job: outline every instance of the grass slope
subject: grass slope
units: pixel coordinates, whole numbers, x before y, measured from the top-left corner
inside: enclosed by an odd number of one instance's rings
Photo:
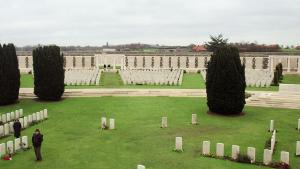
[[[225,143],[225,155],[231,155],[231,144],[241,145],[241,150],[244,154],[248,146],[257,147],[257,160],[262,161],[264,144],[271,135],[267,131],[270,118],[275,120],[275,127],[279,130],[277,134],[278,144],[273,159],[278,162],[281,150],[289,151],[292,168],[300,168],[300,158],[295,158],[295,144],[299,137],[299,133],[294,129],[297,125],[297,120],[300,116],[299,110],[295,110],[249,107],[245,108],[246,115],[238,117],[226,117],[207,114],[206,100],[202,98],[141,97],[101,97],[99,98],[74,98],[66,99],[60,102],[41,102],[29,99],[22,100],[17,104],[0,108],[1,113],[12,111],[19,108],[23,108],[26,115],[48,107],[49,119],[33,127],[26,129],[22,134],[30,137],[35,128],[40,128],[44,136],[42,151],[44,161],[40,163],[35,163],[33,150],[26,152],[21,152],[14,156],[12,161],[0,161],[0,168],[7,169],[53,169],[57,168],[74,169],[111,169],[136,168],[136,164],[143,164],[149,169],[247,169],[266,168],[246,164],[242,164],[208,158],[200,156],[200,150],[203,140],[211,140],[211,152],[215,152],[215,143],[220,142]],[[106,117],[112,117],[116,119],[116,131],[99,131],[100,117],[106,113]],[[176,136],[183,136],[183,143],[184,153],[173,152]],[[198,113],[199,125],[194,126],[190,124],[192,113]],[[168,116],[168,128],[160,129],[161,116]],[[13,139],[11,138],[0,139],[0,143]]]

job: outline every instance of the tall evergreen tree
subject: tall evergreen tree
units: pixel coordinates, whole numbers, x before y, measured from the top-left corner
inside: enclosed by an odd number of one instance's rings
[[[64,92],[64,80],[63,55],[60,54],[60,48],[57,46],[45,46],[43,47],[39,47],[33,50],[33,59],[34,81],[34,92],[38,97],[39,98],[43,100],[59,100],[63,94]]]
[[[19,96],[20,80],[20,72],[18,66],[18,61],[16,53],[15,47],[13,44],[3,45],[3,48],[0,43],[0,105],[4,105],[11,104],[17,101]]]
[[[241,113],[244,107],[245,103],[245,90],[246,86],[245,77],[245,67],[241,63],[238,49],[236,47],[228,46],[227,44],[215,46],[211,59],[208,64],[206,79],[207,103],[210,110],[215,113],[227,115],[232,114],[237,114]]]

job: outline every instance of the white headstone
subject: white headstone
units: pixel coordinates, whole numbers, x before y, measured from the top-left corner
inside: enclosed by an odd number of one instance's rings
[[[12,114],[8,113],[5,115],[7,116],[6,119],[7,122],[11,121],[11,115]]]
[[[32,122],[32,115],[28,115],[28,124],[30,125]]]
[[[162,117],[162,121],[161,126],[163,128],[167,128],[167,117]]]
[[[15,118],[18,119],[20,118],[20,114],[19,110],[16,110],[15,113]]]
[[[24,128],[24,119],[23,118],[19,118],[19,122],[21,123],[22,128]]]
[[[217,143],[216,148],[216,156],[221,157],[225,156],[224,155],[224,144],[222,143]]]
[[[24,124],[24,128],[27,128],[28,126],[28,117],[26,116],[22,119],[24,119],[23,124]]]
[[[300,141],[297,141],[296,144],[296,155],[299,156],[300,156]]]
[[[32,116],[32,122],[37,122],[37,117],[36,113],[33,113]]]
[[[20,138],[16,138],[14,142],[15,150],[16,151],[20,149],[21,147],[21,139]]]
[[[270,120],[270,126],[269,131],[272,132],[273,132],[274,128],[274,120]]]
[[[287,163],[285,164],[289,164],[289,152],[283,151],[281,151],[280,162]]]
[[[298,131],[300,131],[300,119],[298,119]]]
[[[41,119],[41,117],[40,112],[36,112],[37,121],[39,122]]]
[[[141,165],[137,165],[137,169],[146,169],[145,166]]]
[[[47,119],[48,117],[48,110],[46,109],[45,108],[43,112],[44,114],[44,118]]]
[[[10,122],[9,125],[10,132],[9,130],[10,133],[14,133],[14,129],[13,126],[14,122]]]
[[[175,140],[175,150],[180,151],[184,150],[183,149],[182,146],[183,142],[182,137],[176,137]]]
[[[5,137],[7,135],[9,135],[9,125],[10,124],[6,123],[4,125],[4,133]]]
[[[110,118],[109,123],[110,121],[109,129],[111,130],[115,129],[115,119]]]
[[[1,143],[0,146],[0,158],[6,154],[6,148],[5,143]]]
[[[14,153],[14,145],[13,141],[8,141],[7,144],[6,148],[7,146],[7,153],[12,154]]]
[[[107,122],[106,117],[102,117],[101,120],[101,128],[104,129],[106,128],[107,124]]]
[[[28,148],[28,137],[26,136],[22,136],[21,143],[22,141],[22,147],[24,148]]]
[[[255,156],[256,158],[255,148],[253,147],[248,147],[247,150],[247,154],[250,159],[251,159],[251,163],[255,163]]]
[[[203,141],[202,152],[203,155],[210,155],[210,141]]]
[[[10,115],[12,120],[16,119],[15,118],[15,112],[13,112],[9,113],[12,115]]]
[[[232,145],[232,159],[236,160],[237,159],[240,152],[240,147],[237,145]]]
[[[197,124],[197,114],[192,114],[192,124]]]
[[[6,114],[2,114],[2,118],[1,118],[3,123],[6,123],[7,122],[6,118]]]
[[[44,113],[42,109],[40,112],[40,116],[41,120],[44,120]]]
[[[20,117],[23,117],[23,109],[19,109],[19,110],[20,115],[19,113]]]
[[[2,125],[0,125],[0,137],[4,136],[4,126]]]
[[[268,149],[264,149],[263,163],[266,165],[269,165],[272,161],[272,151]]]

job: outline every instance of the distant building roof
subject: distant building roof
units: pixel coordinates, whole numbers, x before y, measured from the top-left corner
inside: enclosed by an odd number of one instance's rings
[[[192,47],[192,51],[195,52],[200,52],[207,51],[207,49],[202,45],[195,45]]]

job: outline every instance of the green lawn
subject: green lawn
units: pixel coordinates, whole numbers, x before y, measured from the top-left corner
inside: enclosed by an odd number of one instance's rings
[[[288,74],[284,75],[282,83],[287,84],[300,84],[300,74]]]
[[[225,143],[225,155],[231,155],[231,144],[241,145],[241,153],[245,152],[248,146],[257,147],[257,160],[262,162],[264,143],[271,136],[267,131],[270,118],[275,120],[275,126],[279,131],[276,136],[278,143],[273,159],[279,161],[280,150],[290,151],[290,163],[294,169],[300,168],[300,158],[295,158],[295,143],[300,138],[298,132],[294,129],[297,125],[297,120],[300,116],[299,110],[250,107],[245,107],[245,116],[235,117],[226,117],[207,114],[206,100],[201,98],[142,97],[101,97],[97,98],[69,98],[59,102],[40,102],[36,100],[28,99],[22,100],[17,104],[0,108],[1,113],[12,111],[23,107],[25,116],[44,108],[48,108],[49,120],[27,129],[22,133],[30,137],[35,128],[40,128],[44,136],[42,151],[44,161],[39,163],[34,162],[34,151],[21,152],[14,156],[12,161],[0,161],[0,169],[100,169],[125,169],[136,168],[136,164],[144,164],[147,169],[251,169],[266,168],[203,157],[199,156],[203,140],[211,140],[211,151],[215,153],[215,144],[219,142]],[[107,117],[112,117],[116,119],[116,131],[99,131],[100,119],[105,113]],[[184,152],[180,153],[173,152],[176,136],[182,136]],[[164,129],[160,128],[161,117],[168,115],[168,128]],[[198,113],[199,125],[190,125],[192,113]],[[0,143],[13,139],[10,137],[0,140]]]
[[[32,88],[34,85],[33,75],[31,74],[21,74],[21,78],[20,80],[22,89],[23,88]]]
[[[199,74],[184,74],[183,78],[183,82],[181,86],[176,86],[156,85],[124,85],[119,75],[120,74],[108,72],[103,72],[100,79],[100,84],[99,86],[95,85],[87,86],[89,85],[75,86],[66,86],[67,90],[69,88],[74,89],[79,88],[77,89],[84,88],[174,88],[193,89],[201,89],[205,88],[205,83],[201,75]],[[22,74],[21,77],[21,87],[33,87],[33,80],[32,75],[28,75]]]

